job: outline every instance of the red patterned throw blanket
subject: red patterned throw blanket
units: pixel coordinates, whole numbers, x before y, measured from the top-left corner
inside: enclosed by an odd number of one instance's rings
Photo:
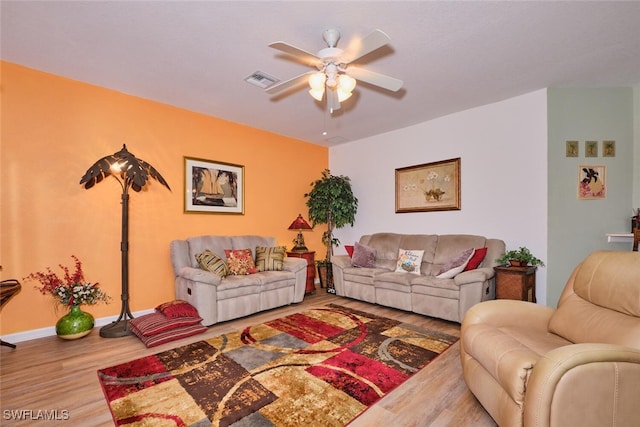
[[[235,423],[244,426],[265,426],[344,425],[410,377],[457,341],[457,337],[423,329],[409,324],[332,304],[324,307],[314,308],[228,334],[218,336],[100,370],[98,376],[116,425],[155,426],[229,426]]]

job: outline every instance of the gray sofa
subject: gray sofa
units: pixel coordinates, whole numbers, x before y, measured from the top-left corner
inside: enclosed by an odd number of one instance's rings
[[[505,252],[505,243],[498,239],[491,239],[475,235],[419,235],[388,233],[378,233],[362,236],[359,243],[375,249],[375,265],[371,267],[353,267],[349,255],[340,255],[332,257],[333,276],[336,293],[338,295],[405,310],[460,323],[468,309],[479,302],[495,298],[494,266],[498,264],[494,261]],[[487,247],[486,256],[477,269],[459,273],[452,278],[436,278],[442,266],[462,252],[470,248],[476,249]],[[418,275],[404,272],[395,272],[399,249],[425,250]]]
[[[304,296],[307,270],[307,260],[300,258],[284,258],[283,271],[266,271],[245,275],[230,275],[224,278],[200,268],[195,256],[208,249],[226,262],[225,249],[251,249],[255,260],[255,247],[260,246],[278,246],[274,237],[250,236],[213,236],[207,235],[171,241],[170,250],[175,279],[175,298],[184,300],[196,307],[206,326],[220,322],[245,316],[261,311],[302,301]]]

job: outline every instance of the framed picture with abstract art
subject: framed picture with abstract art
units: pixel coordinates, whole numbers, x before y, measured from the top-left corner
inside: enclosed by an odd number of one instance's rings
[[[461,210],[460,170],[461,158],[456,158],[435,162],[395,169],[395,177],[396,213],[454,210]]]
[[[578,179],[578,199],[604,199],[606,196],[606,166],[602,165],[580,165],[578,170],[579,174]]]
[[[188,213],[212,213],[235,214],[244,214],[244,166],[195,158],[184,157],[185,169],[185,188],[184,211]]]

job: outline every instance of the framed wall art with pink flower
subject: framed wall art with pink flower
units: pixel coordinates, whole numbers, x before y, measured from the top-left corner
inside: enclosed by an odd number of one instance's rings
[[[578,199],[604,199],[606,196],[606,166],[602,165],[580,165],[578,168]]]

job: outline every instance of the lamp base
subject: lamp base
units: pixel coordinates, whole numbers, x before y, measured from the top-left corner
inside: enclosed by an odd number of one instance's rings
[[[99,332],[99,336],[106,338],[117,338],[131,335],[132,333],[130,328],[128,324],[128,319],[120,320],[109,324],[102,327]]]
[[[297,245],[292,248],[291,252],[308,252],[308,248],[306,246],[302,245]]]

